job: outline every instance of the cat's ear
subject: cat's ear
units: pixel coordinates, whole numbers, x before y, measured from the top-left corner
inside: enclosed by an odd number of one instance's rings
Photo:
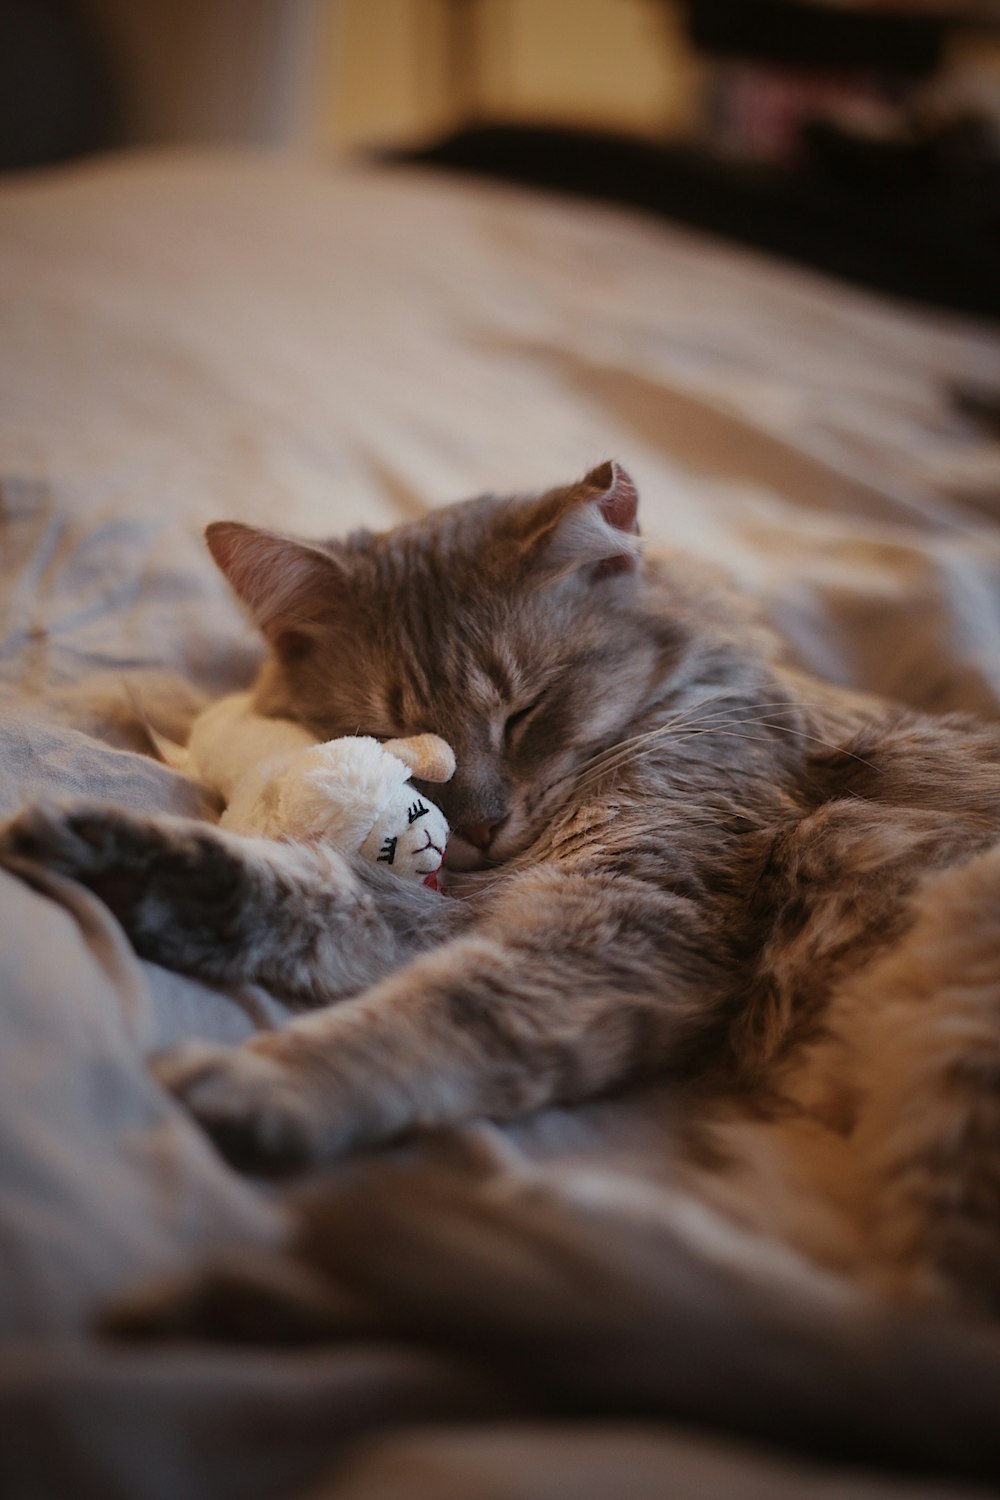
[[[321,628],[328,623],[344,587],[345,567],[327,552],[309,544],[237,522],[218,522],[207,526],[205,538],[213,559],[276,651],[286,659],[306,651]]]
[[[627,472],[617,461],[609,460],[590,471],[579,483],[544,497],[536,508],[533,525],[526,539],[527,550],[561,572],[574,572],[585,567],[592,579],[637,569],[640,559],[637,486]]]
[[[608,460],[589,472],[581,482],[581,488],[592,493],[590,502],[596,506],[602,518],[613,528],[622,533],[635,536],[639,535],[638,516],[639,495],[635,483],[626,470],[615,460]]]

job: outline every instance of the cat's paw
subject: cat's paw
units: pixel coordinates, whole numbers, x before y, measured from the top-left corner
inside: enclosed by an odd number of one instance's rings
[[[221,1154],[239,1170],[270,1175],[285,1174],[315,1162],[321,1157],[320,1143],[297,1074],[283,1061],[266,1055],[251,1043],[233,1048],[207,1043],[192,1043],[155,1055],[150,1064],[161,1083],[183,1103],[215,1143]]]
[[[0,832],[0,855],[30,861],[70,877],[92,890],[117,917],[141,955],[172,968],[220,979],[243,976],[237,965],[249,933],[259,924],[259,915],[253,906],[247,847],[199,820],[146,816],[106,804],[81,802],[67,805],[41,804],[21,813]]]
[[[135,892],[134,876],[148,865],[154,826],[150,820],[115,807],[87,802],[67,805],[43,802],[25,810],[0,829],[0,858],[25,859],[70,877],[96,890],[111,907],[128,904]]]
[[[0,833],[0,854],[26,859],[74,879],[92,889],[125,924],[146,906],[149,895],[181,897],[189,903],[214,895],[232,883],[232,857],[214,829],[195,820],[149,817],[103,803],[79,802],[66,805],[43,803],[29,808],[10,821]]]

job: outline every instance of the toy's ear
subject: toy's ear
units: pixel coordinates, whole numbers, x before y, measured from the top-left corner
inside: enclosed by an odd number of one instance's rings
[[[456,766],[454,753],[446,741],[431,732],[407,738],[389,740],[383,743],[383,749],[390,752],[410,768],[411,772],[420,780],[438,783],[447,782],[454,773]]]
[[[209,525],[204,536],[212,556],[232,587],[276,650],[287,658],[301,653],[310,646],[318,627],[328,622],[332,609],[343,590],[346,569],[333,555],[315,546],[237,522],[220,522]]]
[[[578,483],[546,494],[535,505],[522,546],[526,552],[536,558],[547,569],[569,574],[586,568],[594,579],[637,569],[641,557],[638,520],[638,492],[634,481],[620,464],[611,459],[592,470]]]

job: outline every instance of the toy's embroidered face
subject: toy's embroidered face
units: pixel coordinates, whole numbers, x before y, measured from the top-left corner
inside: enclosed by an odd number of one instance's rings
[[[433,876],[442,865],[450,828],[441,810],[409,780],[416,773],[430,782],[445,782],[455,771],[455,758],[448,744],[436,736],[427,734],[380,743],[372,737],[349,736],[315,745],[292,756],[277,782],[274,819],[279,835],[303,839],[322,839],[383,867],[400,877],[420,881]]]
[[[390,805],[383,810],[360,850],[362,856],[405,878],[421,880],[436,874],[443,862],[449,831],[444,815],[430,800],[417,794],[411,783],[405,783],[393,797]]]

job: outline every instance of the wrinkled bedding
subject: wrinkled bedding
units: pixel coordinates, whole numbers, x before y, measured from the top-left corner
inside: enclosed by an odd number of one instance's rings
[[[641,217],[408,170],[328,168],[236,154],[127,157],[0,184],[0,817],[39,797],[94,796],[145,810],[207,815],[191,785],[146,754],[141,713],[178,739],[208,697],[248,683],[260,649],[215,572],[200,539],[205,522],[223,516],[311,534],[390,525],[472,492],[542,488],[617,455],[640,483],[645,534],[721,563],[754,592],[800,662],[833,680],[934,710],[1000,711],[1000,442],[956,408],[956,387],[1000,390],[1000,332],[890,303]],[[690,1495],[833,1495],[841,1481],[654,1427],[518,1430],[483,1384],[446,1360],[381,1346],[303,1354],[115,1348],[93,1337],[94,1314],[111,1297],[222,1247],[268,1252],[284,1231],[281,1195],[236,1176],[147,1074],[143,1058],[157,1046],[191,1035],[233,1040],[281,1020],[282,1008],[261,990],[225,994],[138,960],[101,904],[73,883],[11,869],[0,873],[0,1459],[6,1496],[280,1497],[320,1480],[332,1497],[635,1495]],[[663,1100],[649,1092],[572,1111],[553,1110],[508,1132],[528,1157],[601,1163],[651,1184],[665,1179]],[[855,1477],[852,1495],[918,1494],[918,1487]]]

